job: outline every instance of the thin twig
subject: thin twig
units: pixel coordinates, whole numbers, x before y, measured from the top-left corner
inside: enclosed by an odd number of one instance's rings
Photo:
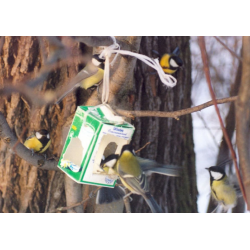
[[[48,212],[53,213],[59,211],[65,211],[71,209],[80,205],[81,205],[89,200],[94,197],[94,196],[97,192],[98,190],[102,188],[103,187],[99,187],[94,191],[93,191],[91,196],[86,199],[82,201],[66,207],[63,207],[57,208]]]
[[[215,36],[213,37],[221,44],[235,57],[242,62],[242,58],[239,56],[232,50],[223,42],[217,37]]]
[[[215,108],[223,133],[225,139],[229,148],[235,165],[236,173],[244,199],[247,204],[246,196],[244,188],[240,174],[236,158],[236,155],[231,142],[228,135],[223,123],[220,113],[218,108],[216,99],[215,94],[212,87],[208,62],[204,37],[198,37],[201,53],[203,64],[204,70],[206,78],[210,93],[211,97],[212,97]]]
[[[190,108],[172,112],[150,111],[130,111],[117,109],[116,112],[121,115],[129,117],[132,115],[140,117],[147,117],[151,116],[160,117],[175,117],[180,116],[196,112],[203,109],[213,105],[213,101],[209,101],[209,102]],[[26,148],[26,150],[20,148],[18,151],[18,156],[29,162],[34,166],[42,165],[44,169],[54,170],[58,171],[57,165],[57,161],[53,160],[49,161],[50,160],[41,159],[43,157],[35,154],[32,158],[28,156],[32,153]],[[0,136],[4,138],[5,136],[10,137],[12,141],[16,141],[13,143],[15,144],[11,143],[16,150],[16,147],[21,147],[25,148],[23,145],[20,145],[19,140],[16,139],[13,133],[10,129],[6,120],[2,113],[0,111]],[[220,104],[235,101],[237,100],[237,96],[232,96],[234,97],[230,97],[216,100],[217,104]],[[21,137],[23,136],[24,130],[20,136]],[[72,123],[72,118],[68,120]],[[4,142],[9,143],[9,140]],[[42,162],[39,162],[40,159]],[[1,127],[2,124],[2,129]]]
[[[210,101],[191,108],[184,109],[177,111],[170,112],[156,111],[131,111],[118,109],[114,110],[119,114],[123,116],[129,117],[133,116],[138,117],[163,117],[178,118],[178,116],[182,116],[184,115],[193,113],[199,111],[208,107],[214,105],[213,101]],[[217,104],[227,103],[230,102],[235,101],[237,100],[237,96],[231,96],[233,97],[224,98],[215,100]]]
[[[141,151],[141,150],[145,148],[145,147],[151,143],[152,142],[147,142],[145,145],[136,151],[134,152],[137,153]]]

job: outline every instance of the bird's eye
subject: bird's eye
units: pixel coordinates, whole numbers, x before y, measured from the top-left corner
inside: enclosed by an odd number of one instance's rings
[[[36,135],[37,139],[41,139],[42,138],[42,134],[41,134],[38,132],[36,132]]]
[[[170,59],[170,65],[173,67],[178,68],[180,66],[173,60],[175,59]]]
[[[47,133],[47,138],[50,139],[50,135],[48,134]]]

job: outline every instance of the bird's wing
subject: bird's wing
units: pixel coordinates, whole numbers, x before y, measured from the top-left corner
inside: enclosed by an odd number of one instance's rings
[[[98,191],[96,199],[96,204],[105,204],[122,199],[125,195],[126,194],[124,189],[120,186],[116,186],[113,188],[109,188],[103,187],[99,190]]]
[[[86,67],[81,70],[72,80],[67,86],[67,87],[63,92],[55,103],[55,104],[59,104],[62,99],[70,93],[76,88],[80,86],[80,82],[87,78],[88,78],[93,75],[98,71],[98,67],[94,66],[91,62],[89,62]]]
[[[92,63],[88,63],[86,67],[81,70],[75,77],[72,81],[71,83],[74,84],[76,84],[89,77],[93,75],[98,72],[98,67],[94,66]]]
[[[158,163],[155,161],[141,158],[141,157],[136,156],[137,159],[141,167],[142,171],[146,173],[147,174],[156,173],[169,176],[179,176],[181,171],[181,167],[174,165],[166,165]]]
[[[148,182],[144,173],[143,172],[140,176],[136,177],[132,177],[128,175],[124,175],[123,177],[120,177],[122,182],[125,186],[126,187],[133,192],[138,194],[143,195],[148,192],[149,192],[149,187]]]

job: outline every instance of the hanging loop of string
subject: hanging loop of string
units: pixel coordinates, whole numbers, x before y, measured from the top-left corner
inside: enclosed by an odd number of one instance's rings
[[[124,50],[120,50],[120,46],[119,45],[116,41],[115,37],[111,36],[113,43],[112,45],[105,47],[99,56],[100,58],[105,59],[105,64],[103,82],[102,103],[106,103],[108,102],[109,94],[109,68],[110,70],[109,63],[112,67],[114,63],[118,55],[118,54],[127,55],[133,56],[147,64],[149,66],[156,70],[160,78],[161,82],[165,85],[169,87],[173,87],[176,85],[177,81],[174,76],[165,73],[162,68],[157,57],[155,60],[147,56],[133,52]],[[110,64],[109,59],[112,53],[116,53],[116,54],[112,62]]]

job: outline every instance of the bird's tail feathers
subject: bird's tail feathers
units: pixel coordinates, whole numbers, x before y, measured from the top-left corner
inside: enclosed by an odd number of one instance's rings
[[[78,84],[75,85],[67,91],[61,96],[59,98],[55,103],[55,104],[59,104],[62,100],[64,98],[76,88],[80,86],[79,82]]]
[[[179,56],[180,52],[180,50],[178,46],[177,46],[173,52],[171,53],[177,56]]]
[[[163,213],[162,209],[160,207],[150,193],[147,193],[143,196],[145,200],[150,208],[152,212],[153,213]]]
[[[103,187],[99,190],[98,191],[96,199],[96,204],[106,204],[123,199],[123,198],[125,195],[126,194],[124,188],[123,188],[120,186],[116,186],[113,188],[109,188]]]

